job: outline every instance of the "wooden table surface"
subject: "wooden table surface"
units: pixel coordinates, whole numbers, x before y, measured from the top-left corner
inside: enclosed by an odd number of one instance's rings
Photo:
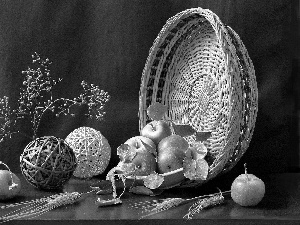
[[[177,197],[188,198],[217,192],[215,181],[198,188],[175,189],[167,190],[158,196],[153,197],[133,194],[126,191],[122,198],[122,204],[114,206],[104,207],[98,207],[94,202],[100,197],[104,199],[109,199],[112,195],[100,195],[92,194],[71,205],[63,206],[52,210],[34,218],[17,220],[7,222],[7,224],[102,224],[204,224],[300,224],[300,173],[285,173],[268,175],[262,178],[265,182],[266,186],[266,195],[260,204],[255,207],[242,207],[234,203],[228,194],[225,198],[225,203],[219,206],[204,210],[200,213],[195,215],[192,220],[186,220],[182,218],[187,212],[191,204],[190,203],[141,219],[144,214],[142,208],[133,208],[136,203],[153,201],[153,200],[171,197]],[[35,188],[26,182],[21,174],[19,174],[22,184],[22,190],[17,198],[4,202],[0,202],[0,206],[18,202],[30,200],[52,195],[56,193],[42,191]],[[72,178],[65,186],[63,191],[73,192],[71,191],[85,192],[90,191],[90,185],[100,180],[98,178],[84,180]],[[218,185],[223,191],[227,191],[232,181],[224,182],[220,185],[220,179]],[[0,216],[10,212],[14,209],[1,209]]]

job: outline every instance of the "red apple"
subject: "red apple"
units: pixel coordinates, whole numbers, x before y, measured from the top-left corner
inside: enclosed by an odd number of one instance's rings
[[[258,204],[263,198],[265,193],[265,185],[263,181],[254,175],[252,174],[248,174],[245,165],[245,174],[242,174],[237,177],[233,182],[231,186],[231,196],[233,200],[233,201],[242,206],[254,206]]]
[[[129,144],[127,145],[134,147],[132,148],[139,152],[146,151],[151,152],[155,154],[156,154],[156,146],[154,142],[149,138],[142,136],[136,136],[127,140],[124,144]]]
[[[159,142],[157,150],[158,152],[157,165],[158,163],[158,172],[161,173],[167,173],[173,171],[177,169],[182,168],[183,164],[183,160],[185,156],[185,152],[186,152],[189,146],[188,142],[182,137],[178,135],[174,134],[167,137],[166,137]]]
[[[158,121],[155,120],[145,125],[143,129],[141,130],[141,134],[142,136],[150,138],[156,145],[164,138],[171,135],[171,129],[168,123],[162,120],[158,120]]]
[[[156,156],[155,158],[156,150],[156,146],[152,140],[146,137],[140,136],[136,136],[127,140],[125,143],[132,147],[132,148],[136,150],[136,153],[134,157],[131,162],[136,165],[135,175],[139,176],[143,176],[148,175],[155,171],[156,169]]]
[[[0,200],[5,200],[10,199],[14,197],[20,192],[21,188],[21,183],[19,178],[13,173],[7,170],[0,170]]]

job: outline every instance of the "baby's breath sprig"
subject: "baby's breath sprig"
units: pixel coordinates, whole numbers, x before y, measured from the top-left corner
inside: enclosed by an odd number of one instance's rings
[[[105,115],[105,111],[103,110],[106,103],[109,101],[110,97],[108,93],[100,89],[99,86],[92,84],[88,84],[87,82],[83,81],[82,80],[81,85],[83,87],[84,93],[79,96],[79,98],[75,98],[74,101],[78,102],[78,104],[87,104],[88,108],[88,114],[85,115],[91,118],[93,117],[93,114],[97,120],[102,120],[104,115]]]
[[[56,80],[51,78],[49,66],[51,63],[48,58],[44,60],[36,53],[31,57],[33,58],[32,63],[35,68],[27,67],[29,68],[21,73],[25,74],[25,78],[23,82],[23,86],[20,91],[20,94],[18,102],[19,103],[19,107],[17,111],[18,118],[22,118],[29,117],[32,124],[33,134],[33,139],[35,139],[37,135],[37,131],[42,117],[46,110],[51,110],[54,112],[55,108],[53,104],[53,99],[52,90],[55,85],[63,79]]]
[[[18,131],[13,131],[12,127],[14,127],[16,123],[16,119],[17,121],[15,110],[12,110],[10,106],[9,105],[9,98],[6,96],[2,97],[4,98],[0,98],[0,142],[1,142],[7,137],[12,137],[10,136],[14,133],[18,133]]]
[[[83,88],[83,93],[79,95],[79,97],[72,99],[63,98],[53,99],[53,87],[63,80],[61,79],[52,79],[50,72],[49,66],[51,63],[48,58],[44,60],[36,53],[32,56],[32,61],[33,67],[28,67],[27,70],[21,72],[26,75],[25,76],[18,101],[18,108],[14,110],[11,109],[8,103],[8,97],[0,98],[0,122],[2,122],[0,128],[0,143],[6,137],[11,135],[13,133],[18,133],[18,131],[12,132],[13,129],[19,120],[24,119],[29,119],[32,125],[33,135],[33,139],[37,138],[37,133],[42,117],[46,111],[52,111],[57,116],[62,115],[60,114],[75,116],[70,110],[75,105],[80,106],[84,104],[88,106],[88,112],[86,115],[90,118],[94,117],[98,120],[101,120],[105,114],[104,107],[110,98],[107,92],[103,91],[96,85],[87,83],[86,81],[82,81],[81,85]]]

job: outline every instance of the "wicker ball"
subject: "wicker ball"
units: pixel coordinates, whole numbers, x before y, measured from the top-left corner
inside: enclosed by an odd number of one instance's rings
[[[211,137],[204,143],[208,149],[207,160],[209,164],[209,172],[206,182],[220,174],[230,170],[239,160],[248,147],[254,130],[257,113],[258,93],[254,68],[246,48],[237,33],[230,27],[222,23],[219,17],[210,10],[199,8],[192,8],[181,12],[170,18],[159,33],[151,48],[142,74],[139,101],[139,112],[140,130],[150,121],[147,115],[147,109],[153,102],[161,102],[169,107],[164,119],[190,125],[197,131],[212,131]],[[187,180],[180,186],[197,186],[200,182]],[[194,142],[195,138],[191,136],[187,138],[190,143]]]
[[[101,133],[101,132],[89,127],[81,127],[76,129],[67,136],[65,140],[71,147],[76,155],[77,161],[77,167],[73,175],[80,178],[89,178],[103,173],[107,167],[109,163],[111,155],[111,149],[109,144],[107,140]]]
[[[41,189],[50,190],[61,189],[66,182],[70,179],[76,167],[76,158],[74,153],[70,147],[66,144],[64,140],[56,137],[50,136],[45,136],[36,139],[28,144],[25,148],[20,158],[20,164],[21,170],[24,176],[28,182],[36,187]]]

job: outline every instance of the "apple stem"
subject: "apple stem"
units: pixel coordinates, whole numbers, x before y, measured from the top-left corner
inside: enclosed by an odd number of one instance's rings
[[[248,181],[250,180],[248,176],[247,169],[247,164],[246,163],[244,164],[245,174]]]
[[[14,182],[11,170],[10,169],[7,164],[3,163],[5,162],[0,161],[0,166],[2,164],[7,168],[10,173],[10,178],[11,176],[12,183],[9,187],[9,190],[11,190],[16,187],[18,186],[18,184]]]

